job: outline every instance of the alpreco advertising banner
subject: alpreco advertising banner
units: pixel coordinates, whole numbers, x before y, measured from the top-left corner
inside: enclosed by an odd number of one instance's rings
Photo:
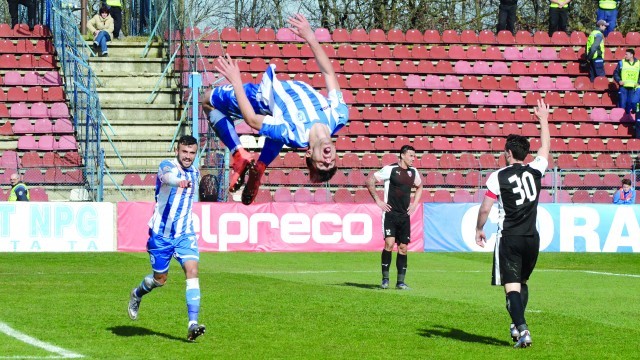
[[[199,251],[256,251],[295,252],[380,251],[383,247],[382,210],[375,204],[318,204],[296,203],[267,203],[247,206],[233,203],[195,203],[193,213],[194,225],[198,234]],[[149,228],[147,224],[153,212],[154,202],[121,202],[117,204],[118,238],[117,251],[145,251]],[[424,251],[423,239],[422,206],[411,217],[411,241],[409,251]]]
[[[0,252],[94,252],[115,251],[114,240],[114,203],[28,202],[0,202]]]

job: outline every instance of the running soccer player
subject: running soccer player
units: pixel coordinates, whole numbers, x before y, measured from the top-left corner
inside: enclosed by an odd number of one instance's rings
[[[148,223],[149,229],[149,236],[147,247],[153,274],[147,275],[138,286],[131,291],[128,309],[129,317],[133,320],[137,320],[141,299],[155,288],[163,286],[167,279],[171,258],[175,257],[182,267],[186,276],[186,300],[189,320],[188,324],[187,341],[193,341],[199,336],[205,333],[205,326],[198,323],[198,316],[200,305],[200,292],[198,274],[199,253],[196,234],[194,228],[192,216],[193,203],[199,181],[200,171],[192,165],[198,149],[197,140],[191,136],[181,136],[176,147],[176,158],[162,161],[159,167],[155,193],[156,203],[153,215]]]
[[[218,59],[217,71],[226,77],[230,84],[212,89],[206,93],[202,106],[219,137],[233,155],[233,173],[230,179],[230,191],[237,191],[243,184],[245,172],[250,174],[242,195],[242,202],[247,205],[253,202],[257,194],[262,177],[267,167],[278,155],[284,144],[293,148],[309,148],[304,155],[312,183],[328,181],[336,172],[336,150],[332,138],[348,121],[348,109],[343,99],[335,73],[329,59],[316,38],[306,18],[299,14],[288,19],[294,33],[302,38],[308,43],[326,83],[328,95],[324,96],[308,84],[298,81],[281,81],[276,77],[274,64],[268,67],[260,84],[242,83],[240,71],[236,61],[227,56]],[[231,117],[244,118],[245,123],[267,138],[256,163],[251,156],[241,145],[232,121]]]
[[[530,332],[524,316],[528,300],[528,287],[527,282],[536,264],[539,252],[540,240],[536,226],[538,201],[541,188],[541,180],[548,165],[548,157],[550,149],[550,136],[548,123],[549,107],[542,100],[538,100],[538,106],[533,110],[540,123],[540,133],[541,145],[534,160],[524,165],[525,158],[529,152],[530,144],[527,138],[519,135],[509,135],[506,141],[504,154],[507,166],[491,174],[487,180],[487,191],[479,210],[475,236],[477,245],[484,247],[487,238],[483,229],[494,202],[498,200],[498,227],[493,260],[492,285],[503,285],[506,296],[506,307],[512,319],[510,330],[512,338],[516,343],[514,347],[529,347],[532,343]]]
[[[397,244],[397,256],[396,260],[397,276],[396,289],[403,290],[409,289],[405,282],[407,266],[407,247],[410,241],[410,217],[420,204],[422,191],[421,177],[416,168],[412,167],[415,156],[415,149],[409,145],[405,145],[400,148],[399,163],[386,166],[369,176],[366,183],[367,189],[376,203],[383,211],[383,231],[385,242],[381,257],[382,263],[382,279],[381,288],[386,290],[389,286],[389,271],[394,245]],[[379,198],[375,188],[375,183],[384,180],[384,200]],[[413,201],[411,203],[411,188],[416,188]]]

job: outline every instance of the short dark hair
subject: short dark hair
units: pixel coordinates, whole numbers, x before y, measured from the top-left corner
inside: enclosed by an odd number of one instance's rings
[[[336,173],[338,168],[337,165],[330,169],[326,170],[320,170],[315,167],[311,158],[309,157],[305,157],[306,165],[309,170],[309,178],[312,183],[317,183],[326,182],[330,180]]]
[[[400,150],[400,154],[402,155],[409,151],[414,151],[415,153],[415,149],[410,145],[403,145]]]
[[[194,137],[190,135],[184,135],[178,139],[178,145],[183,145],[188,146],[193,145],[198,143],[197,139]]]
[[[635,56],[635,50],[633,48],[629,48],[625,51],[632,54],[632,56]]]
[[[623,179],[622,181],[622,185],[627,185],[631,186],[631,180],[629,179]]]
[[[505,145],[505,151],[511,151],[514,158],[519,161],[524,161],[529,152],[530,148],[530,144],[527,138],[520,135],[512,134],[507,137]]]
[[[109,14],[110,12],[109,8],[106,6],[102,6],[99,10],[99,14],[105,13]]]

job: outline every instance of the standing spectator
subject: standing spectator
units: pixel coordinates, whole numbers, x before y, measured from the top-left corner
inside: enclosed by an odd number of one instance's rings
[[[88,30],[93,34],[94,40],[94,44],[93,48],[95,53],[98,54],[98,46],[101,52],[100,57],[108,57],[108,52],[107,43],[113,39],[114,23],[113,18],[110,16],[108,8],[103,6],[100,10],[87,24]]]
[[[400,150],[399,163],[388,165],[374,173],[367,179],[366,185],[375,202],[383,211],[383,231],[385,242],[381,257],[382,263],[382,278],[381,288],[386,290],[389,286],[389,269],[392,259],[392,251],[396,243],[398,254],[396,259],[397,277],[396,289],[403,290],[409,289],[405,282],[405,278],[407,267],[407,247],[410,240],[410,216],[420,204],[422,191],[421,178],[420,174],[412,165],[415,158],[415,148],[405,144]],[[375,188],[375,182],[384,181],[384,200],[379,198]],[[411,201],[411,188],[416,188],[413,201]]]
[[[36,4],[34,0],[7,0],[8,4],[8,9],[10,14],[11,20],[11,25],[13,29],[17,23],[18,25],[19,18],[18,7],[19,3],[27,8],[27,14],[28,18],[27,23],[31,31],[33,31],[35,23],[36,17]]]
[[[511,134],[507,137],[504,153],[507,166],[490,174],[486,182],[487,190],[478,214],[475,239],[478,246],[484,247],[486,242],[485,225],[495,201],[498,200],[498,226],[493,260],[492,285],[503,285],[506,296],[506,306],[512,321],[510,332],[516,348],[531,346],[532,340],[525,318],[525,311],[528,301],[528,287],[527,282],[535,267],[538,258],[540,243],[539,233],[536,227],[539,196],[541,189],[541,180],[548,165],[548,158],[550,147],[550,137],[548,121],[549,108],[542,100],[538,100],[538,105],[534,111],[540,123],[540,147],[534,160],[526,165],[524,161],[530,149],[530,142],[525,136]]]
[[[597,13],[597,21],[604,20],[607,24],[606,28],[603,31],[605,37],[612,31],[614,31],[617,23],[618,7],[620,0],[599,0],[598,8]]]
[[[114,25],[113,34],[113,39],[119,39],[122,25],[122,4],[121,0],[106,0],[106,4],[109,8],[111,17],[113,18]]]
[[[559,31],[566,32],[568,23],[568,5],[571,0],[550,0],[549,17],[549,28],[548,33],[551,38],[554,32]]]
[[[7,201],[29,201],[30,199],[29,190],[26,184],[23,183],[19,174],[13,173],[10,177],[11,188],[9,196]]]
[[[504,30],[510,31],[515,35],[515,25],[517,9],[517,0],[500,0],[498,16],[497,32]]]
[[[640,91],[640,62],[635,57],[635,50],[630,48],[626,51],[624,60],[620,60],[613,74],[614,79],[619,85],[619,95],[618,108],[624,108],[626,114],[630,114],[631,110],[635,111],[638,100],[638,94]]]
[[[586,49],[586,58],[589,64],[589,74],[591,82],[593,82],[597,76],[605,76],[604,63],[605,41],[603,33],[604,29],[609,25],[605,20],[598,20],[596,24],[596,29],[591,32],[587,40]]]
[[[615,204],[635,204],[635,200],[636,196],[635,191],[631,186],[631,181],[628,179],[622,179],[622,187],[614,193],[613,202]]]
[[[142,298],[151,292],[155,288],[162,287],[167,280],[170,262],[173,257],[180,263],[186,277],[186,301],[189,323],[188,321],[187,341],[193,341],[199,336],[205,333],[205,326],[198,323],[201,295],[198,276],[199,254],[197,238],[195,231],[192,212],[194,200],[197,196],[197,189],[199,182],[200,172],[193,164],[198,148],[197,140],[193,136],[185,135],[179,139],[175,150],[176,158],[162,161],[159,167],[155,190],[156,205],[152,216],[148,223],[149,229],[149,237],[147,243],[147,248],[153,273],[146,276],[137,287],[131,291],[128,307],[129,317],[133,320],[137,319]],[[159,312],[163,311],[161,306]]]

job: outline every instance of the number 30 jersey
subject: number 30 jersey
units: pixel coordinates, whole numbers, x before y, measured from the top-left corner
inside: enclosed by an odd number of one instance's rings
[[[487,180],[488,191],[485,195],[498,200],[499,210],[498,234],[505,235],[511,235],[532,236],[536,234],[537,205],[541,188],[541,180],[548,165],[548,161],[543,157],[536,157],[533,161],[525,165],[521,164],[515,164],[502,168],[491,174]]]

